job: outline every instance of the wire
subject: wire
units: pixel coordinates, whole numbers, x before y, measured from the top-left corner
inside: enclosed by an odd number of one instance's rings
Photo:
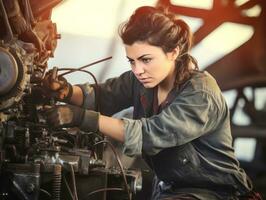
[[[130,200],[131,200],[130,190],[129,192],[129,190],[127,181],[125,173],[123,167],[122,163],[116,151],[114,146],[110,142],[106,140],[101,140],[103,141],[100,141],[94,144],[94,145],[98,145],[99,144],[104,143],[108,144],[111,148],[114,154],[118,164],[121,170],[121,171],[125,185],[126,191],[128,195],[129,199]]]
[[[40,192],[42,192],[48,196],[50,197],[48,198],[52,198],[52,196],[48,191],[41,188],[40,187]]]
[[[75,198],[73,199],[78,200],[77,190],[76,186],[76,182],[75,178],[74,169],[72,164],[68,164],[70,165],[71,173],[73,188],[73,194]]]
[[[106,58],[105,58],[94,62],[87,65],[83,66],[79,68],[59,68],[58,71],[63,71],[68,70],[68,71],[61,74],[58,76],[60,77],[64,76],[70,73],[72,73],[78,71],[84,72],[89,74],[93,79],[95,83],[96,91],[95,93],[96,105],[97,110],[96,111],[100,112],[100,106],[98,102],[99,102],[98,99],[100,99],[100,92],[98,84],[95,76],[90,72],[86,70],[83,69],[86,68],[90,66],[94,65],[107,60],[111,59],[112,58],[111,56]]]
[[[79,69],[73,68],[62,68],[58,69],[59,71],[68,70],[74,70],[68,73],[71,73],[77,71],[83,72],[89,74],[93,79],[95,84],[95,88],[96,92],[95,93],[96,105],[97,111],[100,111],[99,102],[98,104],[98,99],[100,99],[100,92],[98,83],[96,77],[90,72],[86,70],[78,68]],[[66,75],[66,73],[63,73],[59,75],[59,77],[62,76]]]
[[[69,70],[69,71],[62,74],[59,76],[63,76],[67,74],[72,73],[75,71],[78,71],[83,70],[83,69],[99,63],[110,59],[112,58],[111,56],[106,58],[105,58],[91,63],[76,69],[77,68],[62,68],[58,69],[59,71],[64,70]]]
[[[110,191],[123,191],[123,188],[100,188],[102,189],[98,189],[91,192],[87,195],[86,196],[86,197],[81,200],[84,200],[88,197],[94,194],[99,192]]]
[[[67,69],[74,70],[73,72],[80,71],[81,72],[88,73],[93,79],[96,85],[97,83],[97,81],[95,76],[90,72],[86,70],[81,69],[69,68]],[[60,77],[67,75],[65,73],[61,73],[63,74],[57,75]],[[57,69],[60,70],[65,70],[65,68],[59,68],[61,69]]]
[[[65,175],[63,175],[63,180],[65,184],[72,199],[74,200],[74,197],[69,185],[66,180]]]

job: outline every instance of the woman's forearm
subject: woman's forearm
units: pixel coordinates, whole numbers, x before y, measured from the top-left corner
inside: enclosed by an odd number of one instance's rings
[[[84,96],[83,98],[83,93],[81,88],[78,86],[73,85],[73,93],[70,100],[70,103],[74,105],[81,106],[82,106],[83,100]]]
[[[102,115],[100,115],[99,120],[99,131],[105,135],[114,139],[121,142],[124,142],[125,135],[124,132],[124,124],[123,120],[114,118],[113,117],[109,117]]]
[[[121,142],[124,142],[124,124],[123,120],[111,117],[103,116],[105,115],[100,115],[99,120],[99,131],[105,135]],[[79,106],[82,106],[84,96],[83,95],[82,89],[78,86],[73,85],[73,93],[70,102],[71,104]]]

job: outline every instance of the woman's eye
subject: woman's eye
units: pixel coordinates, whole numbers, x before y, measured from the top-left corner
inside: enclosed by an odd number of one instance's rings
[[[129,60],[127,61],[131,64],[129,65],[134,65],[135,63],[135,61],[133,60]]]
[[[142,62],[146,64],[150,62],[151,60],[151,58],[144,58],[143,57]]]

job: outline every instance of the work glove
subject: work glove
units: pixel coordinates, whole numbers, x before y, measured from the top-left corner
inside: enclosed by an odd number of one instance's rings
[[[45,114],[48,124],[54,127],[78,127],[82,130],[84,131],[88,131],[97,132],[98,130],[99,113],[94,111],[84,109],[80,107],[71,105],[58,105],[46,110]]]
[[[53,70],[50,70],[45,76],[42,83],[43,89],[45,90],[44,95],[48,97],[53,97],[57,99],[55,100],[66,102],[68,103],[70,100],[73,93],[73,86],[69,83],[67,81],[64,77],[60,76],[57,76],[57,72],[55,73],[54,74]]]

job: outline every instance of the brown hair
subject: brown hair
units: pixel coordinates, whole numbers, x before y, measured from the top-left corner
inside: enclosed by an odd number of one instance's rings
[[[192,43],[192,35],[189,26],[181,19],[176,18],[174,14],[170,13],[166,10],[161,9],[147,6],[144,6],[137,9],[129,19],[128,21],[120,25],[119,30],[119,34],[122,39],[123,43],[127,45],[131,45],[135,42],[139,41],[146,42],[151,45],[161,47],[165,53],[170,52],[178,46],[180,50],[179,56],[176,60],[177,75],[175,84],[178,86],[188,79],[191,75],[192,71],[190,66],[192,62],[197,70],[198,70],[197,62],[189,53]]]

